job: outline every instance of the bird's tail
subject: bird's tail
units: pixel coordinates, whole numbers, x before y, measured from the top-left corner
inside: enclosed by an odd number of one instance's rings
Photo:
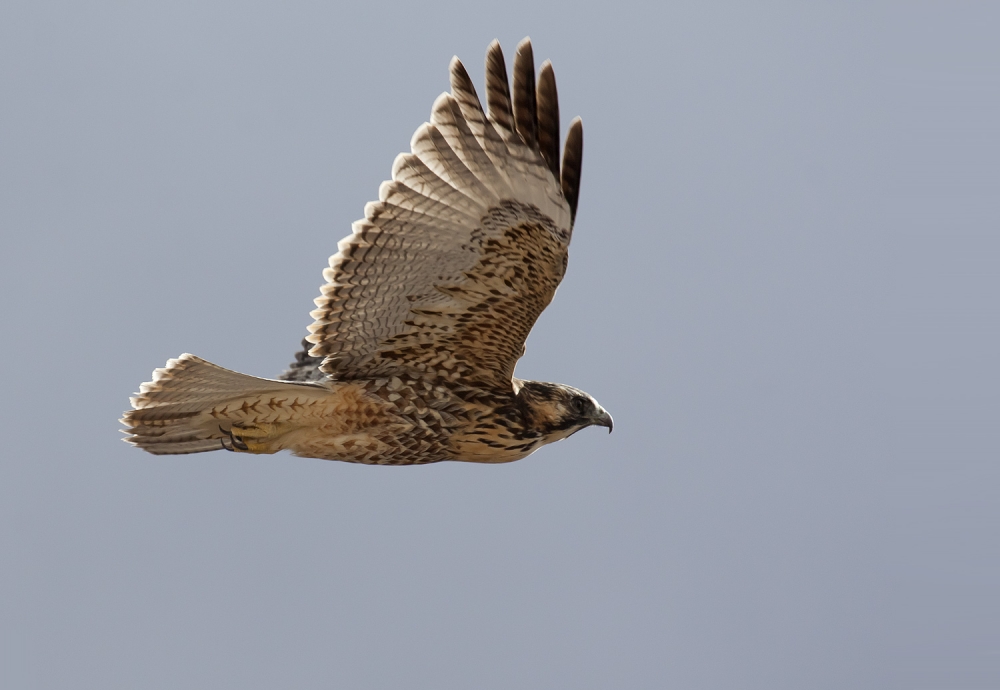
[[[123,440],[156,455],[196,453],[226,448],[232,450],[233,428],[247,412],[247,403],[253,407],[257,401],[298,395],[324,389],[317,384],[295,383],[258,378],[226,369],[187,353],[175,359],[170,359],[165,367],[156,369],[151,382],[143,383],[138,394],[130,399],[133,409],[126,412],[120,421],[128,428],[123,430],[130,435]]]

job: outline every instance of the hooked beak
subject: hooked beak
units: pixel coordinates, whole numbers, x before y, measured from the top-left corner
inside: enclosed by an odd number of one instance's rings
[[[594,425],[603,426],[609,428],[609,435],[613,430],[613,419],[609,413],[601,407],[594,419]]]

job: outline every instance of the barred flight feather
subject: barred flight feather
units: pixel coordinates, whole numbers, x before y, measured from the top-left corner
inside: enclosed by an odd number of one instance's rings
[[[524,339],[541,310],[550,300],[564,272],[574,210],[563,189],[575,191],[580,172],[565,171],[566,186],[558,176],[558,103],[551,63],[546,63],[536,87],[531,43],[525,38],[515,56],[513,102],[500,45],[494,41],[486,55],[487,114],[462,63],[454,57],[450,69],[451,93],[439,96],[433,104],[430,121],[418,127],[411,141],[411,152],[399,154],[392,168],[392,179],[380,186],[380,201],[366,205],[365,216],[331,259],[309,331],[310,358],[325,358],[321,369],[341,381],[421,369],[430,353],[416,352],[431,339],[440,347],[454,347],[464,375],[497,381],[509,376],[523,351]],[[532,306],[526,317],[511,323],[502,318],[513,306],[482,302],[482,307],[494,321],[476,323],[476,331],[455,316],[470,308],[470,300],[458,297],[463,290],[473,295],[509,293],[511,267],[522,265],[532,256],[537,271],[547,277],[536,284],[518,283],[519,292],[506,300]],[[518,245],[502,239],[524,222],[536,223],[541,232],[521,233],[530,242]],[[503,257],[491,255],[502,245]],[[570,155],[569,162],[578,166],[578,158]]]

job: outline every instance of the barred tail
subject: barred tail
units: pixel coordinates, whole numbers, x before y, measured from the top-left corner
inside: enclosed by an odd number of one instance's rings
[[[216,414],[219,408],[239,407],[240,401],[261,396],[301,391],[301,387],[318,388],[315,384],[294,383],[258,378],[226,369],[186,353],[175,359],[170,359],[165,367],[156,369],[151,382],[143,383],[138,394],[130,399],[133,409],[126,412],[120,421],[128,428],[123,430],[130,435],[123,440],[155,455],[196,453],[226,448],[225,441],[230,439],[231,419],[222,419]]]

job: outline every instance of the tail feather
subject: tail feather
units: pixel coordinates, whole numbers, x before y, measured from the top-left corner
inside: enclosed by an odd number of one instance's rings
[[[152,381],[141,385],[139,393],[130,399],[133,409],[126,412],[120,421],[127,427],[123,432],[131,434],[122,440],[157,455],[197,453],[225,448],[224,440],[229,438],[228,428],[232,422],[212,415],[215,409],[228,403],[263,395],[287,393],[289,388],[324,388],[316,384],[287,382],[254,377],[223,368],[190,354],[186,353],[175,359],[168,360],[167,365],[154,371]]]

